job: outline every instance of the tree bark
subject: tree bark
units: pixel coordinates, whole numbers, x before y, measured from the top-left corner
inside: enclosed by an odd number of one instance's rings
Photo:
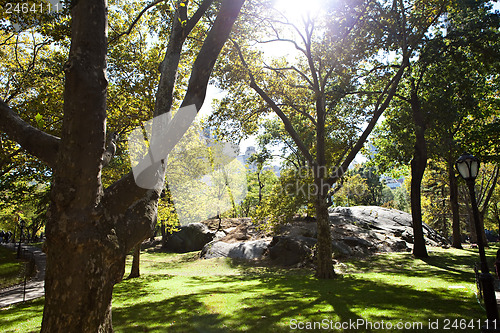
[[[317,267],[315,276],[320,279],[333,279],[336,275],[333,268],[332,255],[332,242],[328,211],[327,201],[325,196],[318,196],[318,197],[315,203],[318,233],[317,242]]]
[[[421,205],[421,184],[427,163],[427,148],[425,138],[425,131],[426,125],[414,82],[412,82],[412,88],[410,101],[415,127],[415,132],[416,138],[414,155],[411,164],[411,192],[410,196],[411,200],[411,208],[413,225],[414,239],[413,255],[420,258],[428,257],[423,232],[423,227]]]
[[[140,244],[136,246],[134,250],[133,257],[132,265],[130,275],[129,273],[128,279],[135,278],[140,276],[140,268],[139,270],[140,264]]]
[[[448,174],[450,190],[450,206],[452,214],[452,246],[458,249],[462,249],[461,241],[460,220],[459,214],[458,191],[458,183],[457,178],[455,174],[454,164],[452,161],[448,161]]]
[[[80,0],[72,6],[72,39],[69,59],[65,67],[64,119],[61,140],[31,131],[43,140],[35,144],[33,140],[19,140],[32,152],[54,167],[51,199],[46,226],[47,264],[45,288],[45,303],[41,332],[112,332],[111,305],[113,286],[123,278],[126,254],[135,246],[139,247],[141,241],[149,236],[156,221],[157,204],[163,185],[164,165],[159,171],[158,186],[153,190],[145,190],[138,187],[130,173],[104,191],[101,182],[102,157],[105,150],[106,93],[107,81],[105,76],[107,44],[106,36],[107,20],[106,0]],[[205,97],[206,86],[215,62],[239,13],[244,0],[223,0],[218,15],[194,64],[188,88],[188,93],[183,102],[188,105],[195,104],[199,111]],[[155,115],[170,111],[168,94],[176,77],[170,67],[179,67],[173,55],[178,48],[177,44],[165,57],[173,60],[163,64],[163,80],[157,95],[161,102],[156,104]],[[12,117],[13,111],[1,103],[0,108],[0,118],[14,119],[10,122],[21,129],[22,120]],[[45,142],[48,149],[46,153],[37,145]],[[188,29],[193,23],[191,19],[184,29]],[[204,1],[200,7],[205,6],[213,1]],[[175,26],[171,31],[179,31]],[[58,157],[53,161],[56,152]]]
[[[114,284],[121,280],[124,272],[124,256],[118,251],[114,250],[107,239],[87,239],[85,243],[76,242],[61,236],[57,240],[52,239],[47,251],[47,265],[45,283],[45,302],[41,332],[112,332],[111,309],[111,298]]]

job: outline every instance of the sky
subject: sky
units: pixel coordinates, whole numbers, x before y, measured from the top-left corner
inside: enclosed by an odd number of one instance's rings
[[[284,11],[291,20],[300,20],[300,15],[304,14],[303,0],[277,0],[276,6],[279,10]],[[207,92],[207,98],[202,108],[199,113],[199,118],[206,117],[212,113],[212,102],[214,98],[221,98],[225,95],[223,91],[212,85],[209,85]],[[279,47],[275,47],[277,43],[269,43],[263,48],[264,52],[270,57],[283,56],[294,52],[295,48],[289,44],[283,43],[279,43]],[[240,152],[244,153],[248,146],[252,146],[257,147],[256,136],[252,136],[241,141],[240,146]],[[320,9],[321,5],[321,0],[308,0],[308,7],[312,14]],[[364,163],[367,159],[359,153],[354,162],[355,163]],[[495,1],[492,9],[500,11],[500,1]],[[275,161],[273,164],[279,163],[279,161]]]

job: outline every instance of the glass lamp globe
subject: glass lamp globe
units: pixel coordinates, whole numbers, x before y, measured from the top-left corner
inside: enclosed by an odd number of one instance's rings
[[[472,155],[468,153],[464,153],[464,154],[460,156],[456,162],[456,167],[462,178],[466,180],[473,180],[477,177],[479,169],[479,160]]]

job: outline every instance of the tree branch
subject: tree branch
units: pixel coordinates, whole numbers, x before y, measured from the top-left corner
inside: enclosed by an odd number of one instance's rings
[[[59,148],[60,139],[52,135],[46,133],[30,125],[20,118],[4,101],[0,99],[0,130],[8,135],[10,139],[20,144],[22,148],[32,155],[40,159],[48,165],[52,167],[54,166]]]
[[[244,67],[245,67],[249,75],[250,79],[250,87],[256,91],[259,96],[265,101],[278,116],[282,121],[284,125],[286,130],[290,135],[302,153],[309,163],[313,163],[313,158],[309,151],[294,128],[292,123],[279,107],[276,104],[259,86],[256,82],[255,78],[250,70],[248,65],[245,60],[243,55],[241,49],[236,41],[231,40],[237,51]]]
[[[265,65],[264,68],[267,69],[278,72],[281,71],[292,70],[296,72],[307,81],[307,82],[312,90],[314,87],[314,85],[312,81],[301,71],[294,66],[289,67],[275,68],[268,65]]]
[[[389,105],[392,99],[396,93],[397,87],[409,63],[409,59],[405,56],[398,71],[392,79],[386,86],[375,108],[373,116],[368,125],[358,140],[345,159],[340,168],[340,173],[345,172],[359,151],[360,151],[369,135],[372,131],[381,115]],[[328,180],[331,186],[343,175],[338,173],[336,175]],[[403,54],[407,54],[407,52],[403,50]],[[384,95],[386,95],[384,100]]]
[[[181,107],[194,105],[199,112],[203,104],[209,79],[216,61],[229,35],[235,21],[245,0],[224,0],[217,16],[193,65],[187,91]],[[123,214],[124,210],[136,204],[138,200],[146,205],[152,205],[156,197],[151,194],[153,190],[145,190],[136,185],[132,172],[130,172],[105,190],[103,200],[110,214]],[[179,62],[178,63],[180,37],[178,35],[174,52],[168,51],[162,66],[162,77],[158,91],[155,109],[155,116],[169,111],[171,104],[166,105],[161,100],[169,101],[172,97],[172,91]],[[150,196],[152,201],[142,201],[144,196]],[[213,0],[207,0],[203,3],[208,6]],[[162,88],[162,79],[169,86]],[[173,28],[171,40],[177,39],[173,37],[176,33]],[[175,58],[168,58],[168,54],[173,54]]]
[[[112,44],[120,38],[125,35],[126,35],[130,34],[133,29],[138,22],[145,13],[151,8],[159,4],[165,0],[156,0],[149,4],[145,7],[143,9],[132,22],[129,27],[128,29],[112,38],[108,43],[108,44]]]
[[[237,17],[245,0],[224,0],[221,5],[218,16],[209,32],[201,49],[193,65],[190,78],[188,85],[186,94],[181,107],[192,105],[194,104],[199,111],[205,99],[207,86],[214,66],[221,51],[228,38]]]

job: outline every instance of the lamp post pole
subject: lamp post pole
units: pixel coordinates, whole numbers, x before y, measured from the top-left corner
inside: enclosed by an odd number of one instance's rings
[[[476,199],[475,190],[475,179],[477,176],[479,169],[479,161],[477,158],[470,154],[465,153],[457,159],[456,166],[458,171],[462,178],[466,181],[469,191],[473,213],[474,224],[477,236],[477,243],[479,251],[481,268],[481,272],[479,275],[479,281],[483,295],[487,317],[487,321],[480,331],[484,332],[500,332],[500,324],[496,297],[494,287],[494,279],[489,270],[487,262],[482,234],[482,230],[480,220],[480,216]]]
[[[497,330],[497,325],[500,327],[497,303],[494,287],[494,279],[489,270],[486,258],[480,222],[479,212],[475,195],[474,179],[468,179],[466,182],[468,187],[471,200],[474,221],[477,237],[477,243],[479,251],[481,268],[481,273],[479,277],[483,292],[484,301],[487,315],[488,324],[486,326],[491,329],[485,331],[489,331],[492,329]]]
[[[19,242],[17,252],[17,257],[18,259],[21,258],[21,244],[23,232],[23,221],[20,216],[19,216],[20,228]]]

